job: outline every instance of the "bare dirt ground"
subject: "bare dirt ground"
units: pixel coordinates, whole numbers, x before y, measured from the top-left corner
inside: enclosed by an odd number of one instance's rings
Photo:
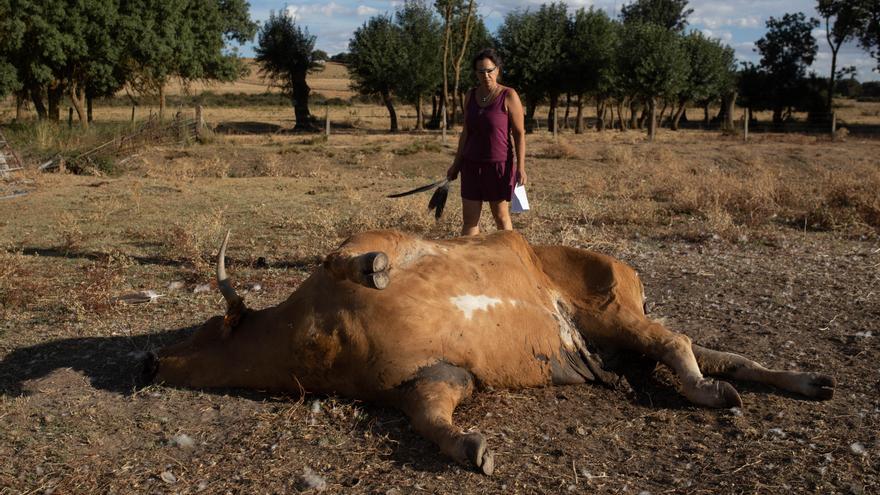
[[[826,372],[838,378],[837,392],[830,402],[808,401],[764,387],[737,383],[745,404],[741,411],[694,408],[676,392],[676,381],[664,367],[635,370],[632,394],[587,385],[511,391],[483,390],[456,412],[456,423],[484,431],[496,453],[496,475],[487,478],[456,466],[411,430],[401,413],[342,398],[275,396],[257,391],[136,387],[141,353],[174,341],[224,307],[212,284],[211,259],[224,229],[232,228],[229,270],[251,306],[262,308],[284,300],[332,248],[354,231],[395,227],[434,238],[456,235],[460,212],[455,186],[444,218],[436,224],[424,209],[427,196],[390,200],[383,197],[442,177],[454,150],[431,134],[387,135],[367,130],[323,139],[281,134],[217,135],[210,143],[145,149],[110,176],[18,174],[0,186],[29,193],[0,203],[0,493],[287,493],[324,490],[333,493],[877,493],[880,489],[880,354],[877,323],[880,312],[880,141],[762,134],[745,145],[738,138],[698,132],[661,132],[657,143],[647,144],[640,133],[564,134],[558,144],[544,132],[528,137],[531,212],[515,218],[515,224],[533,243],[560,243],[611,253],[636,267],[645,283],[652,314],[706,346],[742,353],[772,367]],[[164,295],[151,304],[127,305],[113,299],[139,289]],[[22,152],[31,164],[41,158],[40,135]],[[256,121],[267,121],[268,110],[240,110]]]

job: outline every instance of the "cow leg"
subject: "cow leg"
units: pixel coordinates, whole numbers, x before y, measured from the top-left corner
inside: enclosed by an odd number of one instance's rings
[[[464,432],[452,423],[452,417],[455,407],[473,392],[473,376],[464,369],[444,363],[439,363],[421,370],[416,378],[405,383],[398,388],[397,404],[410,419],[414,429],[424,437],[436,444],[444,454],[461,464],[478,469],[482,474],[491,475],[494,470],[494,455],[489,449],[483,435],[478,432]]]
[[[592,329],[586,338],[593,338],[611,348],[620,348],[639,352],[670,367],[679,378],[681,385],[681,393],[691,402],[702,406],[722,408],[742,406],[741,399],[733,386],[726,382],[703,377],[692,349],[690,338],[683,334],[671,331],[658,322],[646,319],[643,314],[619,307],[615,317],[593,326],[580,326]]]
[[[327,256],[324,261],[324,267],[336,280],[348,280],[373,289],[383,289],[387,287],[390,281],[388,273],[389,262],[388,257],[384,252],[370,252],[359,255],[352,255],[342,251],[337,251]]]
[[[738,380],[751,381],[771,385],[780,389],[800,394],[810,398],[825,400],[832,399],[835,385],[835,379],[827,374],[777,370],[768,369],[756,362],[737,354],[712,350],[693,344],[693,351],[701,370],[706,374],[723,376]]]

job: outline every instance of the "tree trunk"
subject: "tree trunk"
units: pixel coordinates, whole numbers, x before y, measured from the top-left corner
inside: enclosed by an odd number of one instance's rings
[[[444,19],[445,23],[444,32],[443,63],[442,61],[443,73],[442,103],[439,108],[445,113],[441,118],[445,119],[444,125],[448,127],[450,106],[449,103],[448,70],[449,48],[451,33],[451,23],[453,4],[452,2],[445,2]]]
[[[558,131],[554,126],[555,126],[557,119],[554,119],[554,113],[558,107],[559,95],[555,93],[550,93],[550,103],[547,122],[548,122],[547,128],[549,132]]]
[[[575,128],[575,133],[580,135],[583,131],[583,106],[584,108],[583,95],[578,94],[577,97],[576,107]]]
[[[665,97],[663,101],[663,106],[657,120],[658,120],[658,124],[661,128],[663,125],[663,120],[665,116],[666,111],[668,108],[669,104],[669,100]]]
[[[831,70],[830,74],[826,108],[829,115],[828,117],[830,120],[830,115],[833,111],[833,96],[835,83],[837,59],[838,52],[843,40],[835,45],[832,40],[832,31],[829,24],[829,18],[826,16],[826,38],[832,53]],[[876,18],[877,15],[875,11],[874,16]],[[875,9],[876,11],[876,2],[875,4]]]
[[[596,126],[597,132],[602,132],[605,128],[605,109],[606,107],[605,100],[597,96],[596,99],[596,107],[597,121]]]
[[[160,82],[158,86],[159,107],[158,116],[160,122],[164,122],[164,114],[166,105],[165,82]]]
[[[298,131],[310,131],[314,128],[308,104],[309,100],[310,88],[306,80],[306,72],[296,73],[293,81],[292,96],[296,122],[294,129]]]
[[[630,102],[630,118],[629,129],[635,129],[639,127],[638,118],[639,103],[634,97]]]
[[[536,110],[537,102],[534,98],[527,95],[526,100],[525,128],[527,133],[533,133],[535,129],[536,125],[535,121],[534,116]]]
[[[677,108],[674,113],[671,125],[671,130],[675,131],[679,130],[679,124],[682,117],[685,113],[687,103],[687,99],[681,99]]]
[[[420,94],[417,99],[416,110],[416,123],[415,130],[420,131],[424,129],[423,121],[422,108],[422,97]]]
[[[571,103],[571,93],[566,93],[566,104],[564,116],[563,120],[562,129],[568,129],[569,127],[568,123],[569,119]]]
[[[656,97],[650,97],[648,101],[648,133],[649,141],[654,141],[656,133]]]
[[[89,96],[86,97],[87,115],[87,120],[89,123],[93,122],[93,97]]]
[[[47,94],[49,107],[48,108],[48,118],[56,122],[60,121],[60,107],[63,94],[63,86],[59,83],[56,84],[48,88]]]
[[[726,94],[722,97],[721,106],[718,117],[722,130],[731,131],[735,129],[734,120],[734,114],[736,98],[738,93],[736,90]]]
[[[618,122],[619,130],[624,133],[626,130],[625,124],[623,118],[623,108],[624,104],[622,100],[618,100],[616,105],[617,109]]]
[[[704,116],[703,123],[706,128],[710,125],[709,106],[709,102],[705,102],[703,106],[704,112]]]
[[[393,105],[393,102],[389,91],[383,91],[381,95],[384,103],[389,112],[390,122],[390,132],[394,133],[398,132],[398,124],[397,115]]]
[[[32,88],[28,91],[34,106],[39,120],[44,120],[48,118],[48,113],[42,97],[42,88]]]
[[[27,93],[24,91],[20,91],[15,94],[16,111],[15,122],[20,122],[23,120],[27,96]]]
[[[779,125],[783,123],[784,119],[783,120],[783,115],[784,107],[774,107],[773,110],[773,115],[772,120],[773,124]]]
[[[77,82],[69,82],[68,95],[75,109],[82,128],[87,131],[89,124],[86,113],[84,92]]]
[[[466,15],[463,32],[463,39],[460,52],[454,67],[454,74],[455,78],[453,95],[458,96],[459,94],[459,82],[462,62],[467,49],[467,44],[471,28],[471,24],[475,4],[475,0],[470,0],[468,6],[467,17]],[[454,100],[451,116],[454,125],[456,118],[456,111],[455,113],[456,102]],[[463,112],[463,103],[461,106]]]

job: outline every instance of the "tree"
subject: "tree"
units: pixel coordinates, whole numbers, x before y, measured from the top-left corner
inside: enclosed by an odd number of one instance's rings
[[[649,23],[659,25],[669,30],[681,32],[688,25],[687,18],[694,10],[687,8],[689,0],[637,0],[621,8],[621,19],[625,24],[640,23]]]
[[[390,132],[398,132],[398,122],[391,95],[396,91],[400,73],[406,67],[401,64],[400,54],[403,50],[400,29],[388,15],[380,15],[371,18],[362,26],[356,30],[349,44],[349,68],[352,79],[352,88],[362,94],[368,95],[375,94],[380,95],[388,110],[390,119]]]
[[[633,97],[647,101],[649,113],[648,130],[649,139],[653,140],[656,132],[656,101],[659,96],[667,97],[681,93],[689,75],[688,58],[679,35],[655,24],[639,24],[625,25],[616,56],[620,69],[620,82],[624,90]]]
[[[294,129],[300,131],[314,129],[313,118],[310,113],[308,104],[310,89],[306,80],[307,74],[324,68],[314,48],[316,37],[309,34],[308,29],[298,26],[293,17],[284,12],[280,13],[271,12],[269,18],[260,30],[258,37],[258,45],[255,49],[255,60],[261,67],[260,72],[278,84],[284,94],[289,97],[294,108],[296,123]]]
[[[768,33],[756,42],[756,49],[761,55],[761,66],[767,73],[770,85],[769,89],[773,94],[773,122],[778,124],[783,122],[783,110],[795,106],[798,86],[806,73],[806,68],[812,64],[817,52],[817,44],[811,30],[819,26],[819,21],[813,18],[807,19],[803,12],[794,14],[786,14],[780,19],[770,17],[766,23]]]
[[[677,109],[673,115],[672,128],[676,130],[687,103],[691,101],[704,106],[704,123],[708,125],[708,105],[731,90],[735,84],[735,57],[733,49],[724,45],[720,41],[708,38],[698,31],[692,31],[681,40],[691,69],[682,89],[678,94]]]
[[[498,30],[498,40],[502,56],[505,62],[504,71],[505,79],[525,95],[525,120],[527,132],[532,132],[535,124],[534,113],[540,100],[549,93],[551,97],[551,112],[555,110],[556,100],[560,92],[559,85],[561,71],[564,67],[564,52],[567,24],[567,10],[564,3],[543,4],[537,12],[523,11],[515,11],[508,14]]]
[[[12,58],[19,49],[22,43],[22,37],[25,30],[24,24],[13,16],[9,0],[0,0],[0,32],[5,33],[0,39],[0,99],[4,98],[11,93],[20,91],[21,87],[16,68],[12,62]]]
[[[831,114],[833,96],[837,75],[837,58],[839,50],[844,43],[856,38],[862,20],[859,8],[853,0],[818,0],[817,10],[825,20],[826,38],[832,53],[832,57],[827,100],[827,112]]]
[[[880,69],[880,2],[877,0],[853,0],[859,21],[858,36],[860,44],[864,49],[870,52],[877,62],[877,69]]]
[[[597,130],[603,130],[605,126],[605,104],[614,75],[614,57],[618,36],[618,25],[603,11],[592,7],[588,10],[581,8],[576,11],[570,21],[568,39],[565,56],[567,67],[565,74],[566,85],[577,97],[577,113],[575,127],[575,133],[582,133],[582,123],[583,99],[588,93],[595,96],[597,111]]]
[[[417,118],[416,129],[423,130],[422,102],[424,97],[434,91],[440,81],[441,73],[441,63],[440,52],[436,49],[442,41],[442,33],[440,24],[436,19],[432,9],[421,0],[408,0],[396,13],[396,22],[400,30],[402,52],[398,56],[402,58],[403,71],[399,75],[399,95],[407,102],[415,105]]]

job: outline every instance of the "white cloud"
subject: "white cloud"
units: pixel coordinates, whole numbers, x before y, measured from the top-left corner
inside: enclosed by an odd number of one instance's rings
[[[329,17],[341,14],[350,14],[352,9],[336,3],[337,2],[332,2],[325,4],[321,4],[315,3],[311,4],[291,5],[287,6],[286,11],[288,15],[301,22],[318,17]]]
[[[356,10],[356,14],[359,16],[372,16],[378,14],[379,10],[375,8],[364,5],[359,5]]]

